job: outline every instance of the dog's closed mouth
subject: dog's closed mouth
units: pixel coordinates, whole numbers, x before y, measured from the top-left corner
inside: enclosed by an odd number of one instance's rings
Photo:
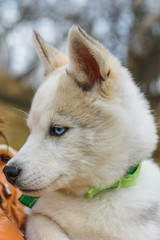
[[[39,191],[44,190],[44,188],[38,189],[22,189],[20,188],[21,191],[26,193]]]
[[[60,174],[54,181],[47,185],[41,188],[37,189],[25,189],[18,187],[23,193],[30,193],[35,192],[39,192],[44,190],[52,184],[54,183],[62,177],[63,175]]]

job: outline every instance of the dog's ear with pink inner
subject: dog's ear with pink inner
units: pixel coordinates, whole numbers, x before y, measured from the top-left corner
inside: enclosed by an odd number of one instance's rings
[[[48,43],[35,31],[33,31],[33,39],[39,56],[41,60],[44,67],[45,73],[46,74],[47,74],[59,67],[64,65],[68,63],[68,58],[61,52]]]
[[[76,25],[75,25],[73,26],[72,26],[69,32],[69,67],[68,72],[72,74],[78,82],[82,85],[84,84],[90,88],[97,82],[97,83],[101,83],[107,79],[109,72],[108,68],[107,68],[103,51],[104,47],[97,41],[91,37],[80,27]]]

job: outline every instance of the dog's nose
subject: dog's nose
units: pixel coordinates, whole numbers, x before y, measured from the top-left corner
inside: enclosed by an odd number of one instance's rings
[[[3,170],[3,172],[5,175],[8,181],[12,184],[14,184],[16,179],[19,174],[21,170],[21,169],[18,168],[13,166],[5,166]]]

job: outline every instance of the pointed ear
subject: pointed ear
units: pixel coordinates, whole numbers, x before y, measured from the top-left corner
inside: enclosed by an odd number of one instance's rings
[[[76,25],[72,26],[69,32],[69,67],[68,72],[75,76],[75,77],[80,84],[80,85],[84,85],[89,87],[90,89],[97,81],[97,83],[101,83],[101,82],[106,80],[108,76],[109,72],[106,65],[105,58],[104,50],[105,48],[97,41],[88,35],[83,29]]]
[[[52,71],[59,67],[68,63],[68,58],[61,52],[48,43],[35,31],[33,31],[33,38],[38,54],[43,65],[45,70],[45,74],[47,74]]]

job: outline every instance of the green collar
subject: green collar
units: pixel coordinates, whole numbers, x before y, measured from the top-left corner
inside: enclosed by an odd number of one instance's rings
[[[141,163],[136,167],[135,167],[128,172],[125,176],[115,183],[104,188],[91,188],[88,192],[88,198],[90,199],[100,192],[114,188],[120,188],[134,186],[136,185],[136,182],[139,175],[142,163]],[[32,208],[39,198],[40,197],[36,197],[28,196],[23,194],[17,199],[25,205],[30,208]]]
[[[90,199],[97,194],[102,191],[107,190],[114,188],[120,188],[134,186],[136,185],[136,182],[139,175],[142,163],[141,163],[136,167],[135,167],[128,172],[129,173],[125,175],[125,176],[115,183],[106,187],[102,188],[91,188],[88,192],[88,198]]]
[[[39,198],[40,197],[34,197],[22,194],[18,199],[18,200],[26,206],[30,208],[32,208]]]

